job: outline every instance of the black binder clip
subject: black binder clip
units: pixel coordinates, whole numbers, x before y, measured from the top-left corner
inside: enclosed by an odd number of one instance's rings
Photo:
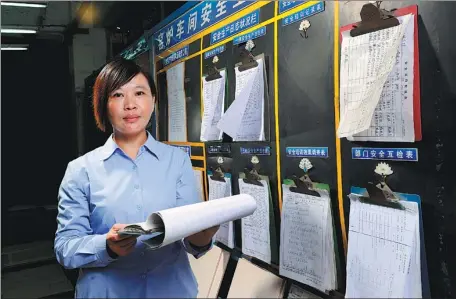
[[[208,74],[205,79],[206,81],[207,82],[222,78],[221,74],[220,73],[216,67],[215,64],[211,64],[213,65],[206,65],[207,73]]]
[[[223,163],[223,157],[220,157],[218,159],[217,158],[218,164],[216,168],[211,167],[212,172],[212,176],[209,178],[215,181],[225,182],[225,178],[223,169],[221,164]]]
[[[244,170],[245,177],[243,180],[245,183],[259,186],[263,186],[263,185],[260,180],[262,179],[258,173],[259,165],[259,160],[257,156],[252,156],[251,163],[252,163],[252,167],[251,171],[247,166]]]
[[[313,190],[313,183],[307,174],[306,173],[303,177],[299,178],[295,175],[293,175],[291,179],[295,182],[295,187],[290,187],[290,191],[296,193],[304,194],[317,197],[321,197],[320,193],[316,192],[318,191]]]
[[[241,51],[240,56],[241,60],[241,64],[239,67],[239,71],[242,72],[246,70],[254,68],[258,66],[258,62],[255,59],[251,52],[244,48],[242,48]]]
[[[386,177],[394,173],[387,163],[379,163],[375,171],[377,174],[381,176],[381,179],[377,185],[371,182],[369,182],[366,188],[367,192],[367,196],[365,195],[360,196],[360,201],[376,205],[388,207],[401,210],[405,209],[403,205],[399,202],[399,198],[391,189],[386,183]]]
[[[399,21],[392,12],[380,8],[381,1],[376,1],[376,5],[369,3],[365,4],[362,8],[360,14],[361,20],[350,32],[350,36],[354,37],[392,27],[397,26],[401,23]]]
[[[219,166],[215,169],[211,168],[212,172],[212,176],[210,176],[210,179],[216,181],[225,182],[223,169]]]

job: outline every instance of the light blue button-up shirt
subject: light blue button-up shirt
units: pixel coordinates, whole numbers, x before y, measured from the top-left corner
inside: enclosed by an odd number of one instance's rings
[[[207,251],[198,252],[185,239],[156,250],[151,250],[141,242],[145,237],[139,237],[134,251],[128,256],[111,259],[106,250],[106,234],[115,223],[128,224],[145,221],[148,215],[156,211],[199,202],[197,184],[188,155],[180,149],[157,141],[148,133],[148,139],[141,148],[135,160],[128,157],[117,145],[111,136],[104,145],[69,163],[58,193],[59,199],[57,222],[58,224],[54,246],[57,259],[64,267],[70,269],[79,268],[80,272],[75,294],[76,298],[152,298],[156,297],[195,298],[197,294],[197,283],[189,263],[187,252],[198,258]]]

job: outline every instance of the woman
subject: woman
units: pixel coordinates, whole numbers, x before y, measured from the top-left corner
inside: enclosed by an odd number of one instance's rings
[[[94,112],[97,125],[103,132],[112,126],[112,134],[104,145],[69,163],[58,193],[59,198],[58,223],[54,247],[58,262],[68,269],[80,268],[75,297],[85,298],[147,298],[154,297],[195,298],[197,294],[197,284],[188,261],[187,252],[198,258],[211,248],[214,235],[219,227],[209,229],[157,250],[150,250],[135,237],[120,237],[116,232],[127,224],[144,221],[151,212],[198,202],[197,187],[189,157],[182,150],[156,141],[146,130],[154,109],[156,90],[153,80],[132,61],[118,59],[106,65],[98,76],[93,90]],[[139,240],[148,238],[140,235]]]

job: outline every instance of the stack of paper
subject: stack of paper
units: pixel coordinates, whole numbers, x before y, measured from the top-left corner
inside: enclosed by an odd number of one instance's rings
[[[210,175],[208,175],[209,195],[209,200],[213,200],[231,196],[232,194],[231,181],[230,177],[224,176],[224,182],[211,179]],[[215,236],[215,240],[221,243],[230,248],[234,248],[234,232],[233,223],[232,221],[220,225],[219,229]]]
[[[350,194],[351,203],[350,208],[347,266],[347,277],[346,298],[422,298],[421,283],[419,219],[418,206],[416,202],[400,201],[406,209],[402,210],[360,202],[355,194]]]
[[[201,201],[203,201],[205,200],[204,189],[203,175],[203,171],[198,169],[193,169],[194,175],[196,179],[198,195]]]
[[[187,142],[187,125],[186,108],[184,84],[185,72],[185,63],[183,62],[171,68],[166,71],[168,104],[168,141],[174,141]]]
[[[264,74],[264,59],[257,59],[258,65],[257,67],[245,70],[241,72],[238,67],[235,69],[236,77],[236,84],[235,99],[222,117],[217,126],[222,131],[233,138],[233,141],[264,141]]]
[[[269,190],[269,186],[267,180],[259,180],[263,186],[245,183],[242,179],[238,179],[240,193],[250,195],[256,200],[257,208],[253,214],[242,219],[242,252],[249,256],[254,257],[267,263],[271,263],[271,245],[270,222]]]
[[[333,221],[329,193],[325,190],[315,189],[320,195],[320,197],[305,194],[297,193],[290,191],[290,186],[283,184],[283,197],[281,231],[280,266],[280,274],[284,276],[313,287],[323,292],[327,292],[331,290],[337,289],[337,279],[336,261],[334,247],[334,236]]]
[[[350,140],[368,141],[401,142],[413,142],[415,137],[413,111],[413,68],[414,48],[413,43],[414,23],[411,14],[398,18],[401,24],[397,26],[354,37],[349,36],[349,30],[343,33],[341,52],[340,85],[340,111],[341,119],[338,131],[339,137],[346,137]]]
[[[204,110],[202,120],[200,140],[205,141],[221,140],[223,133],[220,129],[217,128],[217,125],[222,116],[224,111],[225,92],[226,70],[221,70],[220,72],[221,78],[210,81],[206,81],[206,77],[202,79],[203,85],[203,100]]]

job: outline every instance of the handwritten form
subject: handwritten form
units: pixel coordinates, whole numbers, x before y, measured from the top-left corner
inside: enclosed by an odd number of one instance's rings
[[[223,114],[224,110],[225,93],[226,71],[221,69],[220,74],[222,78],[210,81],[206,81],[206,77],[202,79],[203,83],[203,99],[204,111],[202,119],[200,141],[206,141],[221,140],[223,133],[220,129],[217,128],[217,125]]]
[[[238,179],[240,194],[247,194],[252,196],[257,202],[257,210],[251,215],[241,219],[242,227],[242,252],[247,255],[257,258],[267,263],[271,263],[271,252],[269,206],[269,186],[267,180],[259,180],[263,186],[259,186],[245,183],[242,179]]]
[[[280,263],[279,273],[284,276],[326,292],[337,288],[334,246],[334,235],[329,193],[325,190],[318,190],[320,197],[297,193],[290,191],[290,186],[283,184],[283,198],[281,232]]]
[[[264,141],[264,74],[264,59],[257,59],[258,66],[241,72],[238,67],[235,68],[236,80],[235,100],[230,106],[222,117],[217,126],[221,130],[233,138],[233,141]]]
[[[350,37],[348,31],[344,32],[341,48],[340,90],[340,111],[341,119],[338,130],[338,137],[350,137],[355,135],[355,140],[390,141],[409,141],[414,138],[413,121],[413,87],[412,82],[413,66],[413,54],[410,58],[410,49],[413,49],[413,24],[411,14],[400,18],[401,25],[355,37]],[[411,30],[412,36],[405,36],[406,31],[409,35]],[[412,23],[410,30],[408,24]]]
[[[168,109],[168,141],[180,141],[187,142],[187,127],[185,95],[184,85],[185,68],[184,61],[171,68],[166,71],[167,83]]]
[[[209,194],[209,200],[213,200],[230,196],[232,195],[231,179],[227,177],[224,177],[225,182],[218,181],[211,179],[208,174]],[[219,229],[215,236],[215,240],[229,247],[230,248],[234,248],[234,234],[233,221],[227,223],[221,224]]]
[[[203,173],[202,171],[197,169],[193,169],[194,174],[197,182],[197,188],[198,194],[200,198],[201,201],[204,201],[204,195],[203,178]]]
[[[419,218],[417,202],[402,202],[407,210],[400,210],[360,202],[355,195],[350,194],[351,203],[350,204],[349,237],[347,260],[347,275],[346,298],[404,298],[421,294],[421,278],[417,279],[420,274],[415,275],[412,271],[420,271],[420,267],[416,260],[421,258],[416,253],[419,237]]]

